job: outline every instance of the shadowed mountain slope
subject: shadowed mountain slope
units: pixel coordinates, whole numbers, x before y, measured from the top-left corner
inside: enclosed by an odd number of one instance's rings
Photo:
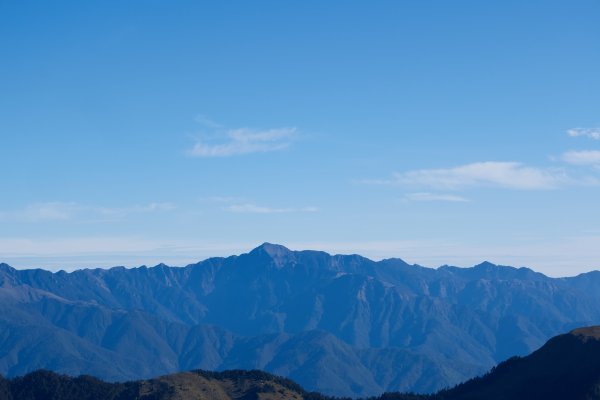
[[[439,400],[512,399],[545,400],[600,400],[600,326],[573,330],[569,333],[552,338],[543,347],[524,358],[515,357],[503,362],[483,377],[471,380],[439,395]]]
[[[16,270],[4,264],[0,264],[0,373],[10,377],[42,368],[72,375],[87,374],[114,381],[145,378],[185,370],[259,369],[292,378],[308,389],[334,395],[367,396],[389,391],[431,392],[452,385],[482,373],[512,355],[524,355],[540,347],[548,338],[575,327],[600,323],[600,273],[594,272],[571,278],[553,279],[525,268],[504,267],[486,263],[467,269],[445,266],[436,270],[408,264],[398,258],[375,262],[357,255],[332,255],[316,251],[291,251],[281,246],[266,243],[245,255],[215,258],[181,268],[158,265],[154,267],[95,269],[53,273],[43,270]]]
[[[232,370],[223,372],[192,371],[164,376],[154,379],[110,384],[88,376],[73,378],[47,371],[37,371],[22,377],[7,380],[0,377],[0,399],[7,400],[149,400],[153,399],[170,400],[228,400],[232,399],[249,400],[333,400],[333,398],[313,392],[309,393],[291,380],[259,371]],[[542,348],[523,358],[514,357],[502,363],[480,378],[476,378],[459,385],[452,389],[429,395],[419,395],[396,393],[386,393],[370,400],[562,400],[600,400],[600,326],[574,330],[569,333],[552,338]]]

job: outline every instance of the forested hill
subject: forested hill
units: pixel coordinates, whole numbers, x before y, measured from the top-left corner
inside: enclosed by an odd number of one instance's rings
[[[503,362],[483,377],[470,380],[448,391],[440,393],[436,400],[476,400],[480,399],[493,400],[507,399],[548,400],[600,400],[600,326],[575,329],[569,333],[552,338],[543,347],[526,357],[515,357]]]
[[[89,376],[71,377],[44,370],[40,370],[20,377],[7,380],[0,377],[0,400],[160,400],[217,400],[244,399],[248,400],[261,398],[268,399],[296,400],[308,397],[303,389],[292,381],[259,371],[229,371],[218,373],[199,371],[174,374],[148,380],[119,383],[108,383]]]

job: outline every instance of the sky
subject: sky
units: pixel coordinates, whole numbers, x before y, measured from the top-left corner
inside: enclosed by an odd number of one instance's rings
[[[393,257],[432,268],[444,264],[469,267],[486,260],[499,264],[528,267],[551,276],[570,276],[600,268],[600,0],[478,1],[474,0],[320,1],[0,1],[0,260],[18,268],[66,269],[165,264],[181,266],[210,257],[244,253],[266,241],[296,249],[316,249],[336,253],[358,253],[376,260]]]

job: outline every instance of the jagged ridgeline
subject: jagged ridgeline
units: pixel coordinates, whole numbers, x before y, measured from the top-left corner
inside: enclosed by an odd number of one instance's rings
[[[173,400],[225,400],[232,399],[255,400],[261,399],[268,400],[334,400],[317,392],[307,393],[302,387],[290,380],[260,371],[231,371],[219,372],[196,371],[175,374],[149,380],[120,383],[107,383],[88,376],[73,378],[47,371],[38,371],[22,377],[9,380],[0,379],[0,400],[148,400],[152,399]],[[430,395],[420,395],[396,393],[386,393],[370,400],[490,400],[510,399],[515,400],[600,400],[600,326],[575,330],[552,339],[536,352],[524,358],[514,357],[500,364],[482,377],[473,379],[454,388]]]
[[[365,397],[392,391],[430,393],[484,373],[498,363],[514,355],[527,355],[553,336],[579,326],[600,324],[600,273],[594,272],[571,278],[553,279],[525,268],[502,267],[487,263],[465,269],[447,266],[436,269],[423,268],[395,258],[376,262],[357,255],[335,255],[314,251],[291,251],[282,246],[265,244],[246,254],[224,258],[214,258],[182,268],[164,266],[81,270],[70,273],[39,270],[17,270],[0,263],[0,373],[10,378],[42,368],[74,376],[85,374],[109,381],[146,379],[175,372],[194,370],[260,369],[292,379],[310,391],[339,396]]]

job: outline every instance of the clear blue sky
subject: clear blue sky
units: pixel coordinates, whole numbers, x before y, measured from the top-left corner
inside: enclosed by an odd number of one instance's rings
[[[0,1],[0,259],[17,267],[65,268],[166,263],[179,266],[211,256],[238,254],[268,240],[296,249],[320,249],[335,253],[358,253],[377,259],[395,256],[430,267],[445,264],[468,266],[484,261],[529,267],[553,276],[565,276],[600,268],[600,0],[550,1],[201,1]]]

